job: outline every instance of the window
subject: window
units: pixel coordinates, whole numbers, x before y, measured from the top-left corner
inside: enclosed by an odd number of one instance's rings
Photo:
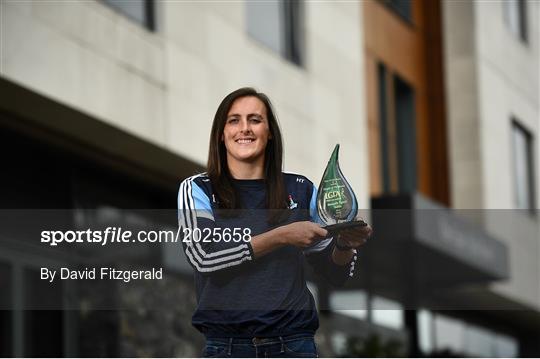
[[[152,0],[102,0],[105,3],[119,12],[125,15],[131,19],[139,23],[144,26],[151,31],[155,30],[154,7],[154,1]]]
[[[386,76],[387,78],[386,67],[382,64],[378,64],[378,95],[379,123],[380,127],[381,165],[382,188],[384,193],[388,193],[391,191],[390,170],[390,159],[388,135],[388,112],[387,85]]]
[[[433,326],[434,328],[434,345],[437,355],[435,356],[443,356],[438,353],[444,353],[448,356],[464,356],[465,338],[465,323],[460,320],[442,315],[437,315],[433,318],[434,322]]]
[[[367,316],[368,297],[366,293],[361,290],[336,291],[331,291],[329,300],[331,309],[340,314],[358,319],[366,320]]]
[[[248,34],[255,39],[281,55],[288,60],[300,66],[303,64],[302,51],[303,38],[302,23],[302,1],[284,0],[286,1],[246,1],[247,27]]]
[[[40,279],[39,262],[50,263],[65,257],[60,253],[54,254],[47,250],[37,251],[35,264],[31,267],[0,262],[0,357],[119,357],[119,315],[111,298],[116,298],[116,285],[113,281],[95,282],[97,289],[89,282],[84,285],[84,290],[80,291],[72,286],[65,288],[63,282],[49,283]],[[11,155],[4,160],[0,186],[3,190],[1,206],[6,209],[63,209],[63,213],[81,213],[65,211],[74,207],[84,211],[96,208],[144,208],[165,209],[171,206],[170,199],[176,196],[173,190],[167,191],[139,179],[135,174],[129,175],[118,170],[123,166],[107,166],[77,153],[74,148],[63,148],[54,141],[46,142],[40,137],[29,137],[0,127],[0,152],[10,151]],[[38,221],[43,224],[43,219],[33,219],[25,227],[12,220],[7,233],[3,219],[0,235],[10,234],[24,248],[22,241],[34,240]],[[0,257],[17,259],[16,251],[12,254],[6,252],[4,243],[0,237]],[[81,316],[77,311],[69,310],[78,300],[84,308],[84,303],[91,303]],[[154,260],[159,253],[154,251],[136,257],[136,261]],[[111,303],[111,310],[93,310],[93,303],[102,308]],[[84,261],[99,261],[88,251],[83,252],[88,254]],[[86,219],[91,217],[83,217],[84,222],[77,223],[83,227],[72,228],[89,228]],[[116,259],[126,264],[129,259],[114,255]],[[40,186],[30,185],[35,178],[40,178]],[[9,311],[15,305],[29,310]],[[138,224],[148,218],[136,218]],[[65,299],[69,300],[64,308],[61,304]],[[183,337],[189,338],[191,333],[184,333]],[[99,295],[99,301],[94,301],[95,295]],[[73,266],[77,265],[75,261],[77,257],[73,257]],[[25,254],[24,261],[28,261],[29,256]],[[118,210],[125,215],[126,211]]]
[[[465,347],[464,351],[469,355],[476,357],[492,357],[496,356],[495,349],[496,337],[492,331],[486,328],[485,328],[470,324],[468,324],[465,328],[464,336],[465,340]]]
[[[484,326],[471,323],[471,322],[422,309],[417,314],[419,326],[419,335],[420,347],[424,356],[445,357],[518,357],[519,349],[518,342],[516,338],[502,333],[496,332]]]
[[[415,96],[413,88],[397,75],[389,72],[384,64],[378,63],[378,101],[380,133],[381,173],[383,193],[399,192],[404,193],[414,192],[417,188],[416,134]]]
[[[373,310],[372,317],[373,323],[390,328],[398,330],[403,329],[404,325],[403,316],[403,306],[398,302],[385,298],[377,296],[374,296],[372,300],[372,306]]]
[[[519,353],[518,343],[516,339],[508,335],[498,334],[495,341],[495,349],[497,356],[502,357],[517,357]]]
[[[394,93],[394,109],[396,128],[397,151],[398,167],[399,191],[409,193],[415,191],[417,187],[417,178],[416,173],[417,169],[416,156],[416,131],[414,101],[414,91],[407,83],[398,76],[394,75],[393,87]]]
[[[527,42],[527,32],[526,9],[526,4],[525,0],[506,0],[502,2],[503,6],[503,10],[505,21],[511,32],[520,39],[524,42]]]
[[[533,164],[533,139],[531,134],[514,119],[512,122],[512,136],[513,156],[515,204],[517,209],[527,209],[534,212],[535,204],[534,171]]]
[[[403,19],[408,22],[412,24],[412,11],[411,0],[381,0],[385,5],[392,10]]]

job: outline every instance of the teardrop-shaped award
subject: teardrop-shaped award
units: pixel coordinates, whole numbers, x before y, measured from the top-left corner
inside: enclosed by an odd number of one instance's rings
[[[362,221],[354,221],[358,211],[358,205],[356,197],[350,185],[345,178],[340,168],[338,160],[339,152],[339,144],[337,144],[329,160],[319,186],[317,197],[317,207],[318,213],[322,221],[327,225],[325,228],[334,233],[353,227],[367,225]]]

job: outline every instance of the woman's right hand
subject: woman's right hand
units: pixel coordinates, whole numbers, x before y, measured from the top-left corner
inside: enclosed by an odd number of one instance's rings
[[[311,246],[315,241],[323,239],[328,235],[328,232],[319,225],[313,222],[307,221],[300,222],[296,222],[283,226],[279,228],[282,236],[282,243],[285,244],[303,248]]]

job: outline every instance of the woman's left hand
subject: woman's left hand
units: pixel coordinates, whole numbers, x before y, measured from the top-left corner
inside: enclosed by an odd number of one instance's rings
[[[339,241],[341,245],[346,246],[353,248],[357,248],[365,244],[373,232],[372,227],[368,224],[369,225],[349,229],[341,231],[338,236],[337,240]],[[364,220],[359,217],[355,220]]]

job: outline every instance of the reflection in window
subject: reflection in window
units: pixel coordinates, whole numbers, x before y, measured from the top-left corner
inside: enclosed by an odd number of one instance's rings
[[[515,199],[516,208],[523,209],[534,210],[535,206],[534,170],[533,165],[533,139],[531,134],[516,121],[512,121],[512,134],[513,156],[514,169]]]
[[[130,1],[122,0],[101,0],[105,3],[126,16],[144,26],[150,30],[155,30],[154,15],[154,4],[153,0],[128,0]]]
[[[526,6],[526,2],[523,0],[506,0],[502,2],[503,6],[504,19],[511,32],[520,39],[525,42],[527,41],[527,35]]]
[[[302,1],[284,0],[286,1],[246,1],[247,31],[249,35],[290,61],[298,65],[302,66],[302,46],[303,42],[302,21]]]

